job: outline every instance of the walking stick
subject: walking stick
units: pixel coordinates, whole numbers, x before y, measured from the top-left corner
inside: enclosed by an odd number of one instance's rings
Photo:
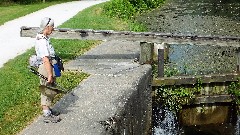
[[[48,78],[41,74],[36,70],[34,70],[36,69],[30,66],[28,66],[28,67],[30,71],[31,72],[36,75],[47,81],[48,81]],[[64,93],[68,93],[70,91],[66,89],[60,85],[55,82],[52,83],[61,89],[60,91]],[[56,90],[56,88],[48,86],[44,86],[47,87],[48,87],[52,89]],[[57,89],[58,91],[60,90],[58,89]]]

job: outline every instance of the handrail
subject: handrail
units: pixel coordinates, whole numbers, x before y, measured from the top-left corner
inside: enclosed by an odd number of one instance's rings
[[[187,44],[208,45],[230,46],[231,46],[240,47],[240,37],[227,36],[205,35],[188,35],[169,33],[146,32],[141,32],[123,31],[103,30],[81,29],[59,28],[55,28],[53,33],[51,36],[55,38],[68,39],[94,40],[127,40],[131,41],[150,42],[165,42],[171,44]],[[39,29],[38,27],[28,27],[25,26],[21,27],[20,35],[23,37],[35,37]]]

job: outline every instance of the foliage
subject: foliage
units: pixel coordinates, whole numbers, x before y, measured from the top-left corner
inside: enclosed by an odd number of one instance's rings
[[[132,22],[127,20],[123,21],[124,20],[109,17],[105,14],[103,12],[103,8],[105,4],[106,3],[102,3],[97,5],[96,5],[83,11],[78,14],[73,18],[72,18],[61,26],[63,28],[75,28],[88,29],[107,30],[114,30],[121,31],[128,30],[139,31],[143,31],[147,29],[138,23],[134,22]]]
[[[238,82],[231,82],[231,83],[228,87],[228,93],[234,96],[237,104],[240,105],[240,83]]]
[[[195,95],[199,94],[202,88],[202,84],[200,80],[198,80],[197,84],[185,87],[177,86],[162,86],[157,88],[157,93],[156,97],[160,100],[155,102],[160,102],[162,103],[169,108],[169,109],[175,111],[173,112],[178,112],[182,107],[182,105],[190,104],[194,101]]]
[[[164,77],[170,77],[178,74],[179,72],[176,68],[169,66],[171,65],[165,64],[164,65]],[[152,65],[152,72],[153,78],[157,78],[158,76],[158,62],[154,60],[153,64]]]
[[[159,7],[165,0],[111,0],[111,1],[107,3],[104,7],[104,10],[107,15],[114,17],[116,17],[124,19],[130,19],[137,15],[149,10]]]
[[[116,17],[124,19],[129,19],[133,17],[137,12],[136,10],[138,10],[128,1],[130,0],[113,0],[111,1],[104,6],[104,10],[107,15],[114,17]]]

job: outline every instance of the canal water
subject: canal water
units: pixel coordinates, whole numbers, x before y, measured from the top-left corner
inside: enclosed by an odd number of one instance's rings
[[[136,20],[146,25],[149,31],[156,32],[189,35],[214,36],[227,36],[240,37],[240,0],[166,0],[165,4],[159,8],[140,16]],[[206,46],[204,47],[193,44],[181,45],[172,44],[168,46],[169,48],[169,55],[168,62],[172,68],[177,69],[178,73],[175,75],[195,75],[235,72],[236,70],[237,58],[236,56],[237,48],[231,47],[220,47],[212,45]],[[153,126],[152,130],[154,135],[240,135],[240,116],[233,112],[237,112],[235,106],[229,105],[229,112],[232,112],[228,117],[228,121],[204,125],[182,125],[176,114],[170,111],[165,107],[160,104],[153,105]]]
[[[181,124],[177,118],[178,118],[176,113],[172,113],[174,112],[168,110],[168,108],[160,105],[153,107],[153,123],[152,134],[155,135],[239,135],[240,133],[240,116],[236,115],[236,111],[234,109],[229,111],[232,111],[228,117],[228,121],[220,123],[216,123],[200,125],[187,125]]]
[[[233,36],[240,36],[240,0],[166,0],[166,3],[161,7],[143,15],[137,18],[136,19],[140,22],[146,25],[149,31],[158,32],[179,34],[183,34],[188,35],[188,34],[199,35],[210,35]]]
[[[236,72],[237,68],[237,56],[238,48],[234,47],[218,46],[204,46],[198,45],[180,44],[182,45],[170,44],[172,45],[168,45],[168,58],[165,63],[167,68],[173,70],[177,71],[175,75],[203,75],[212,74],[231,73]]]

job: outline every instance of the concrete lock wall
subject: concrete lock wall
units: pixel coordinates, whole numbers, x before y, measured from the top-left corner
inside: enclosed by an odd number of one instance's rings
[[[151,90],[152,92],[151,85],[152,77],[151,73],[151,69],[149,69],[139,80],[139,81],[136,86],[132,89],[128,91],[131,91],[130,97],[128,94],[121,96],[129,96],[128,100],[125,104],[123,108],[118,108],[118,110],[114,119],[116,123],[114,125],[111,129],[109,128],[106,132],[106,134],[110,134],[129,135],[146,135],[151,133],[152,103]]]
[[[142,65],[134,60],[139,57],[140,47],[138,42],[120,41],[114,40],[104,42],[78,58],[68,63],[65,69],[74,70],[79,70],[91,74],[86,80],[82,82],[78,88],[73,92],[79,99],[73,104],[79,104],[75,111],[78,112],[78,119],[82,118],[81,122],[85,124],[82,125],[76,125],[78,131],[83,134],[92,135],[146,135],[151,131],[152,103],[151,93],[152,71],[151,65],[147,64]],[[72,115],[69,111],[67,115]],[[82,108],[82,112],[78,111]],[[85,120],[85,116],[89,118]],[[68,107],[62,107],[64,109]]]

